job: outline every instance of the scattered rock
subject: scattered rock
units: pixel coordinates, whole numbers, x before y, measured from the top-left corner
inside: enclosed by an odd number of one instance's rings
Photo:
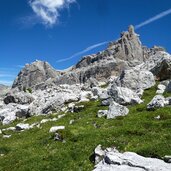
[[[28,124],[20,123],[16,125],[16,129],[17,131],[28,130],[30,129],[30,125]]]
[[[40,124],[43,124],[47,122],[53,121],[57,121],[58,119],[59,118],[55,118],[51,119],[45,119],[41,120]]]
[[[128,108],[117,103],[113,101],[110,105],[109,108],[108,112],[107,113],[107,119],[111,119],[115,118],[119,116],[124,116],[128,114],[129,113],[129,109]]]
[[[94,153],[95,157],[95,164],[98,164],[104,157],[105,153],[102,149],[102,146],[100,145],[98,145],[95,149]]]
[[[158,87],[158,91],[157,89],[156,94],[163,94],[165,92],[166,88],[166,86],[162,84],[159,84]]]
[[[74,120],[70,120],[69,123],[71,125],[76,121]]]
[[[166,98],[165,99],[167,105],[171,105],[171,97],[168,97]]]
[[[12,136],[10,135],[3,135],[3,138],[10,138]]]
[[[62,142],[63,141],[63,137],[58,133],[55,133],[54,140],[57,141],[61,141]]]
[[[108,110],[99,110],[97,116],[100,118],[106,116],[107,116],[108,112]]]
[[[154,119],[159,120],[160,120],[161,116],[159,115],[155,117],[154,118]]]
[[[171,156],[164,156],[164,161],[168,163],[171,163]]]
[[[53,126],[55,127],[51,127],[49,131],[50,133],[54,133],[58,131],[59,130],[64,130],[65,128],[65,126]]]
[[[58,119],[60,119],[66,116],[66,114],[61,114],[63,115],[58,115]]]
[[[153,110],[157,108],[161,108],[165,106],[166,105],[166,101],[164,97],[165,96],[160,95],[156,95],[151,101],[148,105],[147,103],[147,109],[149,110]]]
[[[14,127],[11,127],[7,128],[1,130],[3,131],[15,131],[17,129]]]
[[[9,124],[15,120],[16,120],[17,117],[16,116],[15,112],[11,111],[13,110],[9,108],[5,108],[5,109],[0,110],[0,120],[1,120],[3,125],[5,125]]]

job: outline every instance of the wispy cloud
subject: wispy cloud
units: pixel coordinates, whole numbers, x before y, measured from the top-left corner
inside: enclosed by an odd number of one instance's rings
[[[138,29],[153,22],[162,18],[170,14],[171,14],[171,8],[158,14],[151,18],[150,18],[147,20],[135,26],[135,29]]]
[[[102,42],[91,46],[81,51],[76,53],[70,57],[56,61],[58,63],[67,61],[72,59],[87,52],[91,50],[101,46],[104,45],[108,44],[110,42],[108,41],[104,41],[106,42]]]
[[[59,22],[60,13],[62,9],[69,8],[70,4],[74,3],[77,1],[75,0],[30,0],[29,3],[32,9],[37,16],[41,19],[42,23],[46,25],[51,26]]]

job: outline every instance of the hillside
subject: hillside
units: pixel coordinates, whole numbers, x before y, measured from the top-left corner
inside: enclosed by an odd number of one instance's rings
[[[171,171],[170,133],[171,115],[170,111],[171,103],[171,55],[158,45],[151,48],[145,47],[141,42],[138,34],[135,33],[133,26],[129,26],[128,31],[121,33],[121,37],[116,41],[110,43],[106,50],[95,54],[84,57],[74,66],[65,71],[56,71],[48,62],[42,61],[36,61],[30,64],[26,64],[24,68],[20,71],[14,82],[12,87],[1,100],[0,111],[0,170],[5,171],[26,171],[24,170],[37,171],[43,170],[54,171],[59,170],[63,171],[92,170],[99,171],[118,170],[123,171],[127,170],[134,171]]]

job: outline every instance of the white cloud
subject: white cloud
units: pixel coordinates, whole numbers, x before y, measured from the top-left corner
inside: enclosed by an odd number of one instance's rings
[[[170,14],[171,14],[171,8],[167,10],[162,12],[151,18],[150,18],[147,20],[135,26],[135,29],[138,29],[153,22],[162,18]]]
[[[70,57],[56,61],[58,63],[67,61],[72,59],[87,52],[91,50],[101,46],[110,43],[107,41],[103,42],[102,42],[91,46],[81,51],[76,53]]]
[[[60,11],[61,10],[65,8],[69,8],[69,5],[77,1],[75,0],[30,0],[29,3],[33,10],[40,19],[42,20],[43,24],[51,26],[58,22],[59,21]]]

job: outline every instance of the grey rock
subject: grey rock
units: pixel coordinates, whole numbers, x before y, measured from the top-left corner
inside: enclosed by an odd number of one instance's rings
[[[167,97],[166,99],[165,97],[166,105],[171,105],[171,97]]]
[[[99,145],[95,148],[94,152],[95,158],[95,164],[97,164],[103,159],[105,154],[104,150],[102,150],[102,147],[103,146]]]
[[[9,108],[10,109],[6,108],[4,110],[3,108],[0,112],[0,119],[3,125],[5,125],[9,124],[15,120],[16,120],[17,117],[16,116],[15,112],[13,111]]]
[[[166,57],[161,59],[160,63],[159,63],[152,69],[152,73],[153,72],[157,79],[158,80],[162,81],[163,80],[171,79],[171,56],[166,56]]]
[[[57,86],[59,87],[54,86],[54,87],[43,90],[38,90],[32,94],[38,97],[29,105],[29,109],[28,111],[29,115],[33,115],[48,114],[52,112],[57,112],[61,111],[65,104],[71,103],[72,102],[76,102],[80,100],[81,96],[80,94],[81,90],[80,86],[74,85],[71,86],[67,85]]]
[[[13,135],[3,135],[3,138],[9,138]]]
[[[102,100],[101,103],[102,106],[109,106],[112,100],[111,98],[107,98],[109,99]]]
[[[63,141],[63,137],[58,133],[55,133],[54,140],[57,141],[61,141],[62,142]]]
[[[165,84],[167,84],[166,87],[165,91],[167,92],[171,92],[171,81],[170,80]]]
[[[16,128],[17,131],[28,130],[30,129],[30,125],[28,124],[20,123],[18,124],[17,124],[15,128]]]
[[[167,163],[166,163],[162,160],[154,158],[146,158],[135,153],[131,152],[120,153],[114,149],[115,150],[111,149],[112,150],[108,150],[100,151],[100,154],[103,154],[103,159],[97,164],[96,165],[94,171],[135,171],[170,171],[171,169],[171,164]]]
[[[30,88],[35,89],[35,86],[42,83],[46,82],[48,79],[52,79],[56,78],[59,72],[58,72],[53,68],[46,62],[40,61],[36,61],[31,64],[26,64],[25,66],[20,72],[14,82],[12,86],[12,88],[16,88],[16,87],[20,89],[21,90],[25,88]]]
[[[166,101],[164,97],[165,96],[160,95],[156,95],[151,101],[148,105],[147,103],[147,109],[149,110],[153,110],[157,108],[161,108],[165,106],[166,105]]]
[[[165,92],[166,88],[166,86],[162,84],[159,84],[157,88],[159,89],[156,91],[156,94],[163,94]]]
[[[51,127],[49,131],[50,133],[54,133],[58,131],[59,130],[64,130],[65,128],[65,126],[55,126]]]
[[[166,155],[165,157],[164,155],[164,161],[168,163],[171,163],[171,156]]]
[[[20,118],[26,118],[30,116],[28,112],[28,106],[24,106],[22,107],[16,111],[16,116]]]
[[[137,93],[136,94],[133,90],[123,87],[118,87],[114,84],[115,85],[112,85],[110,89],[108,91],[109,95],[113,98],[114,101],[118,103],[123,105],[134,104],[139,104],[143,102],[140,98]]]
[[[153,75],[150,71],[144,70],[140,70],[135,68],[127,70],[124,70],[121,74],[116,80],[116,82],[115,80],[117,86],[124,87],[131,89],[135,91],[139,90],[143,90],[148,89],[155,85],[155,79]]]
[[[119,104],[115,102],[112,102],[109,107],[109,109],[107,113],[107,119],[111,119],[115,118],[119,116],[124,116],[128,114],[129,113],[129,109],[126,107]]]
[[[24,104],[29,104],[34,101],[35,98],[32,94],[23,92],[22,91],[20,92],[9,92],[4,99],[4,103],[7,104],[11,103]]]
[[[69,121],[70,126],[71,125],[76,121],[72,119],[72,120]]]
[[[106,116],[107,116],[108,112],[108,110],[99,110],[97,114],[98,117],[100,118]]]

